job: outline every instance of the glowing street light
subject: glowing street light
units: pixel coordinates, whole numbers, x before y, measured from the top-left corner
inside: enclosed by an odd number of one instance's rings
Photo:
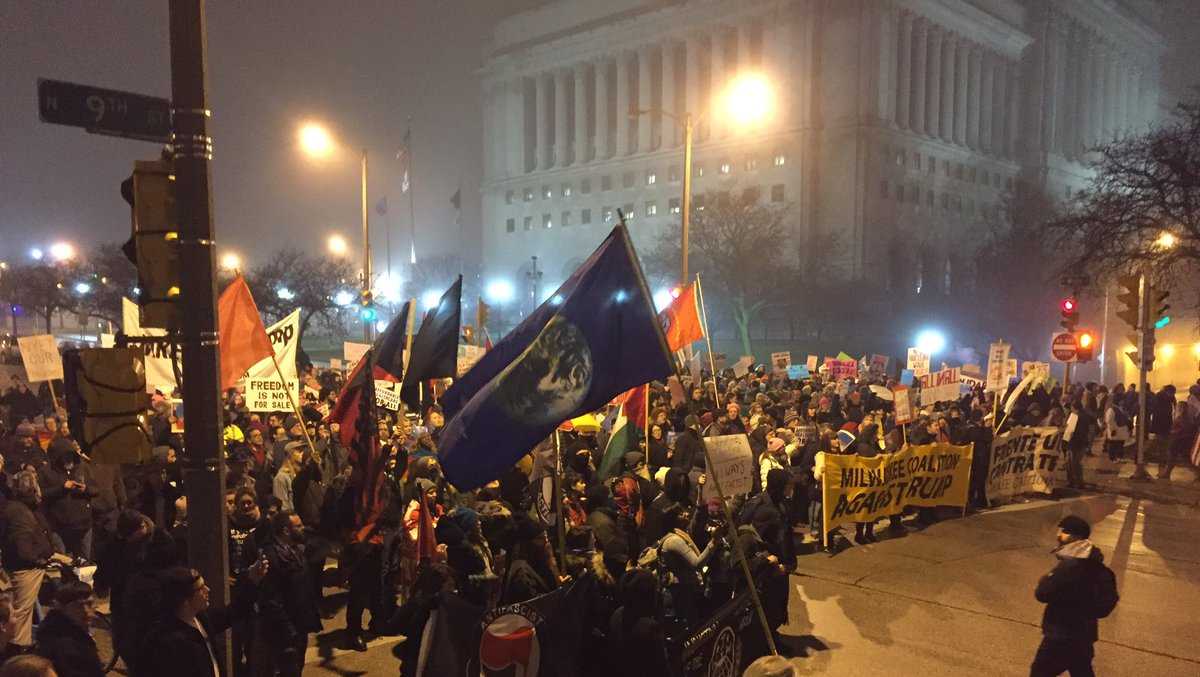
[[[377,295],[391,302],[396,302],[401,300],[402,296],[402,281],[399,276],[385,272],[379,276],[375,282],[374,287]]]
[[[339,290],[334,297],[334,302],[339,306],[345,307],[353,304],[357,297],[353,292],[346,290]]]
[[[69,243],[63,242],[56,242],[49,249],[50,256],[57,262],[62,262],[73,259],[76,254],[74,246]]]
[[[916,347],[923,353],[930,355],[935,354],[943,350],[946,346],[947,341],[945,336],[941,331],[934,329],[926,329],[919,332],[916,337]]]
[[[668,307],[673,302],[673,297],[669,289],[664,288],[654,292],[653,299],[656,309],[660,311]]]
[[[220,260],[220,268],[229,271],[237,271],[241,269],[242,260],[238,254],[232,252],[228,252],[223,254]]]
[[[85,295],[91,291],[91,285],[82,281],[75,284],[74,289],[77,294],[81,295]]]
[[[737,76],[729,86],[725,96],[726,112],[739,125],[751,125],[759,123],[770,115],[773,107],[772,89],[767,78],[760,73],[750,73]]]
[[[286,287],[280,287],[277,291],[277,297],[282,300],[287,301],[293,300],[295,297],[295,293]]]
[[[506,303],[512,300],[515,296],[515,289],[510,281],[503,279],[497,279],[489,282],[485,289],[485,294],[489,300],[498,303]]]
[[[1169,249],[1174,247],[1177,243],[1177,237],[1168,231],[1164,231],[1154,242],[1155,246],[1161,249]]]
[[[298,133],[298,139],[301,150],[308,156],[320,159],[328,156],[335,150],[335,144],[332,135],[324,126],[314,122],[309,122],[302,125]]]
[[[36,261],[41,261],[44,257],[44,253],[42,249],[35,247],[29,251],[30,258]]]
[[[347,242],[343,236],[336,234],[329,236],[327,243],[327,247],[329,252],[335,256],[339,257],[344,256],[348,253],[349,247]]]
[[[428,290],[421,295],[421,304],[428,310],[436,308],[440,300],[442,293],[436,290]]]

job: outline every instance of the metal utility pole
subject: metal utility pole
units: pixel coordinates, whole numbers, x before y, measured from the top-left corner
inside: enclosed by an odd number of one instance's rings
[[[210,587],[214,607],[228,604],[227,529],[223,492],[224,460],[222,451],[216,287],[211,182],[212,140],[208,133],[206,33],[204,0],[169,0],[169,15],[175,185],[181,293],[177,301],[185,306],[182,317],[183,393],[187,408],[185,430],[184,479],[192,528],[188,530],[189,559]],[[218,660],[230,675],[232,666],[225,634],[218,638]]]
[[[688,283],[689,261],[689,235],[692,169],[693,133],[693,121],[691,113],[685,113],[683,121],[684,141],[683,169],[681,207],[681,273],[680,284],[685,287]]]
[[[362,291],[364,295],[370,291],[372,272],[368,204],[368,153],[364,147],[361,157],[361,179],[360,183],[361,203],[361,218],[363,249],[363,264]],[[364,319],[364,342],[368,344],[372,343],[373,328],[373,320]]]
[[[531,256],[531,270],[526,274],[531,286],[532,309],[536,309],[539,305],[540,289],[540,285],[543,274],[538,268],[538,256]]]
[[[1138,348],[1138,412],[1135,429],[1137,454],[1136,467],[1130,479],[1137,480],[1150,480],[1145,465],[1146,431],[1147,421],[1147,378],[1146,359],[1147,335],[1150,322],[1150,306],[1148,290],[1148,276],[1144,271],[1140,276],[1138,287],[1139,293]]]

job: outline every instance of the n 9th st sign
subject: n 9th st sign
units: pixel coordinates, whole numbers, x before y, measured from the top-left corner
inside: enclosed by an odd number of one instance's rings
[[[1052,356],[1056,361],[1063,362],[1075,362],[1077,358],[1078,346],[1077,339],[1074,333],[1068,332],[1060,332],[1052,336],[1051,349]]]
[[[171,138],[171,102],[166,99],[116,90],[112,90],[54,80],[38,79],[38,99],[39,117],[42,122],[80,127],[91,133],[110,135],[168,144]]]

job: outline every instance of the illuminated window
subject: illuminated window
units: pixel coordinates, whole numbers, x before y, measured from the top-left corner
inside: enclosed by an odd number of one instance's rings
[[[773,159],[773,167],[781,167],[785,166],[786,162],[786,156],[783,154],[776,154]]]
[[[547,213],[542,215],[542,224],[543,228],[547,229],[552,228],[552,219],[551,215]]]
[[[656,184],[657,178],[656,173],[652,170],[647,170],[646,175],[646,185],[651,186]]]
[[[681,214],[681,205],[680,198],[671,198],[669,201],[669,210],[670,214]]]
[[[636,218],[636,214],[634,211],[634,203],[627,203],[622,207],[622,211],[627,222],[628,221],[632,221]]]
[[[544,185],[541,190],[542,190],[543,199],[550,199],[554,196],[550,186]]]
[[[523,199],[525,202],[529,202],[533,200],[534,194],[532,188],[527,188],[524,190]]]
[[[645,205],[645,213],[647,217],[657,216],[657,206],[656,202],[652,201],[648,201]]]
[[[614,215],[612,207],[602,207],[602,219],[604,223],[609,223],[613,221]]]
[[[525,216],[523,220],[523,229],[526,231],[530,231],[532,228],[532,222],[533,220],[531,216]]]
[[[570,183],[565,183],[561,185],[561,195],[563,198],[567,198],[571,197],[572,193],[572,187]]]
[[[719,166],[719,173],[723,175],[727,175],[731,173],[732,165],[727,161],[723,161]]]

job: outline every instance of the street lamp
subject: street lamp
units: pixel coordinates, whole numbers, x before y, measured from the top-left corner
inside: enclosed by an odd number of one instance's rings
[[[1172,249],[1177,243],[1177,239],[1175,235],[1168,231],[1163,231],[1160,235],[1154,242],[1155,246],[1160,249]]]
[[[758,123],[767,117],[771,109],[772,89],[769,80],[761,74],[747,73],[735,77],[724,90],[724,106],[728,115],[741,125],[747,126]],[[681,284],[687,284],[688,272],[693,142],[694,128],[704,116],[704,111],[695,114],[688,112],[679,115],[661,108],[641,109],[631,106],[629,113],[631,118],[656,112],[676,122],[683,128],[683,168],[681,204]]]
[[[348,252],[349,247],[345,238],[338,234],[334,234],[329,237],[327,243],[327,247],[330,254],[340,257],[345,256]]]
[[[368,208],[368,156],[366,148],[361,150],[360,175],[360,199],[363,248],[363,271],[360,290],[367,294],[371,289],[371,253]],[[311,158],[322,159],[332,154],[337,145],[332,135],[324,126],[314,122],[307,122],[298,131],[299,144],[302,151]],[[371,341],[373,328],[369,322],[364,322],[364,338],[368,343]],[[330,245],[332,252],[333,242],[331,237]]]
[[[233,272],[237,272],[241,267],[241,259],[239,255],[233,252],[228,252],[223,254],[219,262],[221,269]]]
[[[55,242],[49,249],[50,256],[57,262],[64,262],[73,259],[76,253],[74,246],[69,243],[63,242]]]

